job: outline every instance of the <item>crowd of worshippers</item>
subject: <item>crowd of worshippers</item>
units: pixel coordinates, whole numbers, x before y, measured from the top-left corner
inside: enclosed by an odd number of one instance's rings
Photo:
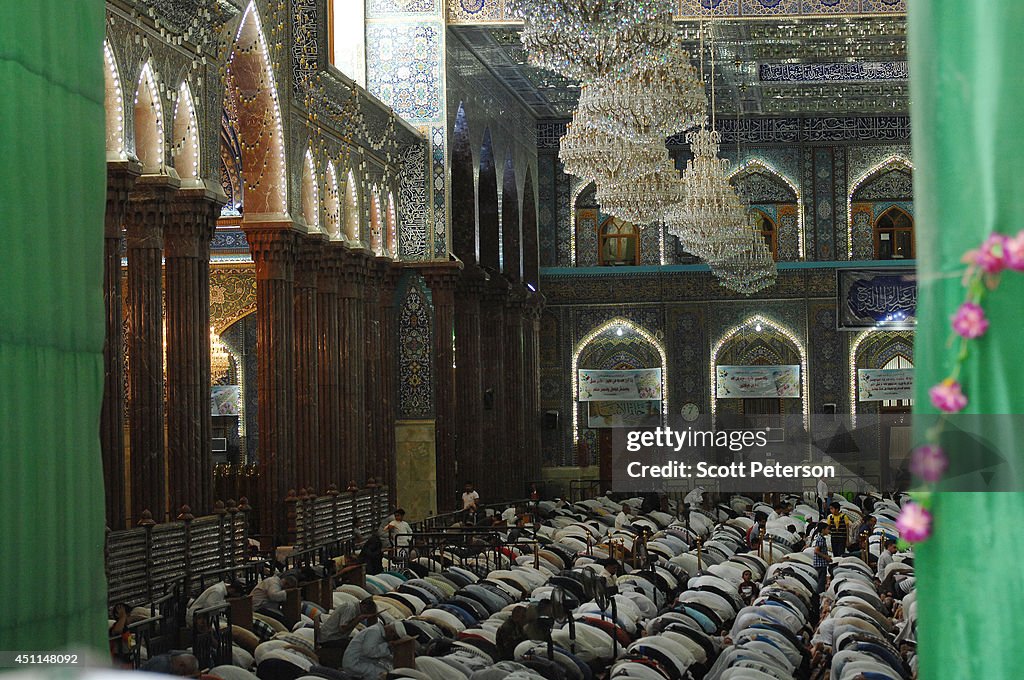
[[[337,586],[331,610],[305,601],[299,621],[287,621],[281,606],[304,574],[282,571],[263,578],[249,593],[241,582],[213,584],[190,603],[188,615],[238,596],[252,599],[253,630],[232,627],[232,664],[205,669],[189,649],[157,655],[141,664],[145,671],[236,680],[288,680],[311,677],[339,680],[403,678],[434,680],[592,680],[611,677],[641,680],[881,680],[916,679],[916,603],[912,553],[900,550],[894,520],[905,497],[783,497],[764,502],[741,496],[705,502],[702,490],[677,505],[665,497],[612,498],[607,496],[574,503],[556,499],[495,510],[475,522],[503,533],[502,547],[459,545],[427,552],[400,508],[364,542],[361,555],[367,568],[364,582]],[[112,613],[112,641],[125,630],[132,612],[120,605]],[[400,549],[407,549],[400,563],[393,558]]]

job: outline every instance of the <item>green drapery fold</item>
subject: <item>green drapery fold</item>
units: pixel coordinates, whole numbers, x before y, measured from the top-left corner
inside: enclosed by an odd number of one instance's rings
[[[76,644],[102,649],[105,638],[106,589],[103,566],[104,493],[98,431],[103,385],[104,316],[102,286],[103,215],[105,207],[103,38],[105,3],[58,0],[4,1],[0,26],[0,131],[0,210],[2,230],[0,249],[0,353],[0,538],[6,573],[0,580],[0,650],[58,650]]]
[[[933,412],[926,391],[949,374],[955,359],[949,319],[965,296],[960,283],[962,253],[977,246],[990,232],[1015,233],[1024,227],[1019,208],[1024,182],[1020,164],[1024,154],[1024,79],[1019,71],[1024,62],[1024,4],[1018,0],[910,0],[908,49],[910,60],[919,276],[919,319],[915,350],[917,411]],[[919,634],[922,680],[1019,678],[1024,622],[1017,604],[1024,600],[1024,579],[1020,575],[1024,546],[1013,530],[1024,515],[1024,493],[955,493],[941,492],[932,499],[937,534],[918,549]],[[974,342],[960,378],[970,402],[966,413],[1024,413],[1024,332],[1021,327],[1024,274],[1006,273],[998,290],[983,302],[992,323],[989,334]],[[1022,488],[1018,449],[1024,440],[1018,417],[999,421],[998,447],[1011,461],[998,471],[993,486]]]

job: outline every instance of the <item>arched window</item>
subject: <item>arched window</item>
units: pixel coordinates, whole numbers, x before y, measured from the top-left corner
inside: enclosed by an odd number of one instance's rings
[[[875,222],[875,247],[876,259],[884,260],[901,259],[914,259],[914,251],[913,218],[904,210],[894,206],[885,211]]]
[[[897,354],[882,367],[886,370],[895,369],[913,369],[913,365],[912,361],[903,355]],[[913,399],[900,399],[896,400],[884,400],[882,403],[882,409],[898,409],[903,410],[913,406]]]
[[[764,240],[773,260],[777,260],[777,237],[778,231],[776,223],[765,213],[758,209],[751,210],[751,224],[761,235]]]
[[[601,226],[600,230],[599,253],[599,264],[603,266],[618,265],[637,265],[639,261],[638,234],[635,226],[610,216]]]

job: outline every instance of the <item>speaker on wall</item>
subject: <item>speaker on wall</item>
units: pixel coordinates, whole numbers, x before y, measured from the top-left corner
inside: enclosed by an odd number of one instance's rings
[[[548,410],[544,412],[543,419],[543,428],[551,430],[558,429],[559,423],[559,412],[556,410]]]
[[[483,400],[483,405],[485,410],[494,410],[494,392],[492,388],[488,388],[484,391]]]

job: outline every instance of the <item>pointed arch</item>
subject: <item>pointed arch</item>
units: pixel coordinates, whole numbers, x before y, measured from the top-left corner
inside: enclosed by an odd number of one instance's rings
[[[176,102],[172,132],[173,136],[172,156],[174,157],[174,168],[181,179],[199,181],[200,173],[200,150],[198,121],[191,92],[187,81],[183,80],[178,90],[178,97]]]
[[[517,180],[514,159],[511,146],[507,151],[503,169],[501,202],[502,224],[502,271],[516,282],[520,282],[522,278],[521,227]]]
[[[341,238],[341,214],[339,198],[339,193],[336,169],[333,162],[329,160],[327,165],[324,196],[325,232],[333,241]]]
[[[862,349],[866,352],[868,348],[875,343],[884,343],[893,347],[894,351],[884,356],[903,356],[913,365],[914,354],[913,350],[914,340],[914,331],[902,330],[895,331],[883,329],[869,329],[859,332],[851,342],[848,357],[849,383],[849,405],[852,423],[856,425],[858,398],[858,368],[882,368],[886,366],[860,366],[859,362]]]
[[[344,193],[344,217],[345,225],[344,234],[349,243],[357,245],[361,242],[359,211],[359,196],[355,176],[351,168],[347,175],[346,183]]]
[[[282,116],[279,96],[260,16],[254,0],[250,0],[242,17],[228,63],[228,98],[233,97],[237,100],[237,130],[246,153],[243,161],[245,218],[265,219],[269,216],[282,217],[287,215],[287,175]]]
[[[379,255],[382,253],[382,215],[379,188],[375,185],[371,187],[370,218],[370,234],[369,245],[374,254]]]
[[[125,144],[124,97],[117,63],[108,41],[104,40],[104,61],[105,99],[104,103],[106,124],[106,151],[108,160],[121,160],[125,158]]]
[[[163,114],[157,81],[149,61],[147,61],[141,70],[134,101],[134,128],[135,150],[146,174],[159,173],[164,169],[164,135]]]
[[[452,248],[455,255],[467,264],[477,263],[479,259],[479,236],[476,221],[476,201],[472,147],[465,108],[461,101],[456,114],[453,133],[450,170],[452,231]]]
[[[387,244],[386,248],[389,256],[395,259],[398,259],[398,241],[397,243],[398,232],[396,206],[393,192],[389,192],[386,217],[386,238]]]
[[[482,266],[496,272],[500,272],[500,231],[497,169],[494,156],[494,145],[489,127],[484,130],[480,153],[479,176],[477,196],[479,235],[479,261]]]
[[[797,184],[771,164],[759,158],[754,158],[737,167],[728,175],[728,181],[735,186],[736,181],[751,175],[762,174],[773,178],[785,184],[794,195],[797,206],[797,222],[798,256],[801,260],[805,259],[805,244],[806,240],[804,216],[804,201],[803,196]]]
[[[319,207],[319,194],[316,170],[311,151],[307,149],[304,159],[301,186],[301,193],[302,215],[306,225],[307,233],[315,233],[320,232]]]
[[[809,428],[809,385],[807,352],[803,343],[797,335],[785,325],[766,316],[759,314],[755,314],[727,330],[713,346],[710,358],[710,380],[711,423],[715,422],[717,407],[717,374],[718,358],[723,348],[727,343],[747,329],[751,327],[761,326],[770,328],[784,337],[796,347],[800,359],[801,377],[801,402],[803,418],[805,428]]]
[[[526,170],[522,201],[521,217],[522,239],[523,273],[523,282],[535,292],[539,286],[539,252],[538,248],[539,238],[537,222],[537,206],[531,167],[528,163]]]
[[[847,259],[853,259],[853,228],[854,228],[852,207],[854,194],[864,185],[878,176],[893,170],[901,169],[912,173],[914,169],[912,161],[901,154],[894,154],[868,169],[851,183],[847,196]]]
[[[667,416],[668,412],[668,369],[667,354],[664,344],[657,339],[654,334],[644,327],[624,317],[615,317],[593,328],[578,341],[573,349],[571,365],[571,369],[573,384],[573,420],[572,424],[573,446],[577,445],[579,438],[579,409],[578,404],[579,386],[578,369],[579,359],[584,350],[597,338],[604,333],[616,328],[627,329],[642,338],[656,349],[660,358],[662,373],[662,413]]]

